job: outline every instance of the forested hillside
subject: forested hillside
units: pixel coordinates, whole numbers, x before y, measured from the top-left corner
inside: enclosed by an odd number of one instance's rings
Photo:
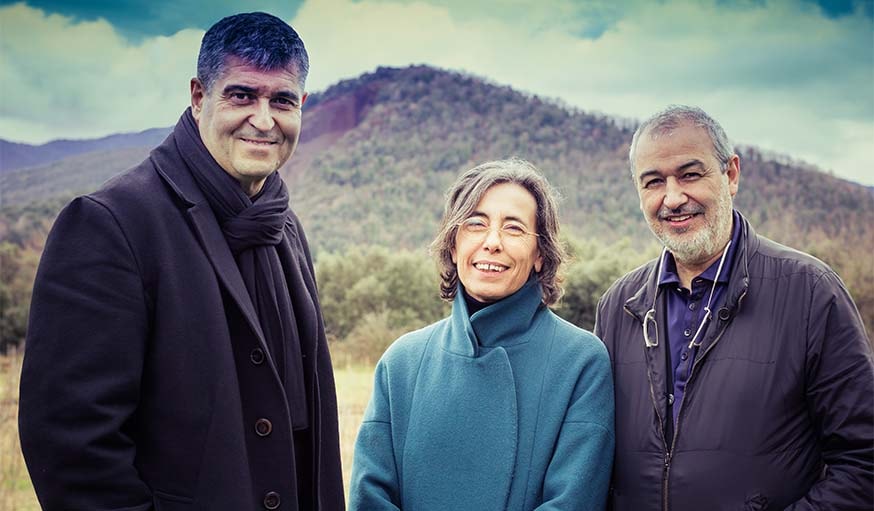
[[[303,220],[320,268],[320,282],[327,307],[339,314],[352,309],[361,311],[360,316],[326,318],[337,337],[350,336],[358,324],[373,326],[375,321],[392,332],[443,313],[439,305],[422,306],[417,317],[414,304],[404,313],[395,302],[404,282],[374,283],[373,271],[361,273],[361,285],[339,261],[365,255],[399,268],[429,264],[423,253],[433,235],[442,210],[444,190],[460,171],[487,160],[517,156],[536,164],[564,196],[561,208],[562,222],[579,258],[569,277],[568,301],[562,310],[586,326],[591,320],[591,303],[608,283],[652,250],[653,240],[642,218],[626,161],[633,123],[583,111],[471,76],[422,66],[402,68],[382,68],[311,95],[304,108],[303,133],[297,153],[282,171],[292,194],[292,206]],[[870,329],[874,324],[874,278],[869,257],[874,250],[874,191],[780,156],[765,155],[750,145],[740,149],[742,174],[736,205],[753,223],[758,231],[788,245],[811,252],[834,266],[848,283]],[[0,172],[0,309],[0,335],[3,344],[16,341],[23,332],[22,315],[26,310],[25,298],[47,226],[67,197],[93,189],[112,175],[140,161],[148,150],[142,147],[89,153],[42,166]],[[345,307],[349,286],[357,286],[358,308]],[[364,246],[383,246],[388,252],[371,252]],[[428,280],[417,273],[416,286]],[[366,287],[380,284],[383,288],[374,292]],[[344,285],[333,285],[331,279],[343,279]]]

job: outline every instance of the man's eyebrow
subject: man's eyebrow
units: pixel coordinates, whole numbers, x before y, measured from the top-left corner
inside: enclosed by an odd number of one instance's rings
[[[224,95],[240,92],[248,94],[258,95],[260,88],[237,84],[229,84],[223,90]],[[300,100],[300,96],[296,93],[290,90],[280,90],[273,94],[273,97],[281,97],[296,101]]]
[[[688,169],[692,167],[699,166],[703,167],[704,165],[702,161],[695,159],[692,160],[682,165],[680,165],[677,169],[677,171],[683,171]]]
[[[668,173],[678,172],[682,172],[694,167],[704,167],[704,163],[700,160],[696,159],[693,159],[689,161],[680,165],[673,170]],[[641,173],[638,177],[638,181],[642,182],[647,178],[651,176],[657,176],[661,177],[663,173],[656,169],[651,169]]]
[[[223,89],[223,93],[226,94],[240,92],[251,94],[255,94],[259,91],[257,88],[236,84],[229,84]]]
[[[301,97],[296,93],[289,90],[280,90],[275,93],[273,97],[279,97],[289,99],[294,101],[298,101]]]
[[[661,177],[661,172],[655,169],[651,169],[641,173],[638,177],[638,181],[641,182],[645,180],[647,178],[651,176],[657,176]]]

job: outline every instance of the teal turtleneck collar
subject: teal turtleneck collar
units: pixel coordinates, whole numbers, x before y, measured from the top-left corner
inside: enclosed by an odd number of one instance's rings
[[[456,354],[472,357],[477,357],[481,348],[505,347],[528,342],[531,336],[533,323],[539,311],[547,309],[542,304],[541,285],[533,273],[524,286],[513,294],[485,307],[472,315],[469,315],[461,282],[453,303],[447,350]]]

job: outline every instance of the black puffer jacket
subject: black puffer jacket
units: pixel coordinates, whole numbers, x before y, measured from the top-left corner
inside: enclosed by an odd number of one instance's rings
[[[616,450],[611,500],[614,511],[691,510],[872,509],[874,489],[874,357],[858,311],[839,277],[821,261],[756,235],[745,219],[741,218],[741,241],[733,262],[729,286],[700,347],[685,392],[673,440],[664,438],[667,407],[666,343],[647,349],[642,334],[642,319],[652,304],[656,288],[655,259],[618,280],[605,294],[598,307],[595,331],[609,349],[615,378]],[[656,309],[661,339],[665,339],[665,299],[658,299]]]

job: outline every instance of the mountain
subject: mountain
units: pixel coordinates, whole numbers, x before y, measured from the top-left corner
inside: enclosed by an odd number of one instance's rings
[[[303,222],[317,261],[354,260],[361,245],[380,245],[390,252],[407,248],[422,254],[436,231],[443,207],[443,192],[461,171],[488,160],[518,156],[535,164],[564,197],[560,207],[562,225],[575,247],[590,247],[578,252],[578,269],[593,261],[594,265],[584,271],[602,271],[598,265],[608,260],[612,268],[627,259],[627,253],[655,253],[655,244],[641,214],[627,164],[628,145],[635,125],[629,121],[587,112],[468,75],[421,66],[381,68],[311,95],[304,107],[302,137],[295,156],[280,170],[289,187],[292,206]],[[26,331],[30,289],[47,232],[57,212],[73,195],[92,191],[108,178],[142,161],[167,133],[167,128],[88,141],[65,141],[37,146],[1,145],[0,198],[0,353],[5,343],[18,343]],[[851,183],[784,156],[765,153],[753,147],[741,147],[741,185],[734,204],[761,234],[819,257],[836,269],[848,286],[870,332],[874,327],[874,278],[869,257],[874,251],[874,189]],[[599,295],[604,290],[580,286],[575,292]],[[31,162],[29,167],[13,168],[16,162]]]
[[[421,66],[381,68],[311,95],[304,108],[303,131],[297,153],[281,171],[289,186],[293,207],[302,219],[315,250],[340,250],[352,244],[376,244],[392,247],[422,249],[433,236],[442,211],[444,190],[460,172],[486,160],[517,156],[535,163],[564,197],[561,207],[564,229],[574,236],[611,242],[625,237],[642,246],[652,241],[640,212],[627,165],[627,149],[634,127],[630,122],[569,107],[558,102],[523,93],[473,76]],[[742,177],[736,205],[762,233],[802,250],[838,250],[861,256],[874,252],[874,190],[835,177],[787,158],[765,154],[753,147],[741,148]],[[18,151],[15,161],[32,161],[37,153],[52,147],[82,154],[37,167],[12,169],[4,146],[4,169],[0,176],[0,201],[7,209],[65,194],[88,192],[112,175],[137,163],[166,135],[167,129],[155,129],[132,135],[117,135],[93,141],[59,141]]]
[[[0,174],[0,204],[7,206],[23,205],[44,200],[63,195],[71,197],[75,194],[85,193],[92,190],[114,175],[141,162],[147,156],[153,145],[148,146],[89,152],[67,157],[40,167],[9,170]]]
[[[304,122],[304,138],[298,153],[283,171],[291,189],[293,206],[304,222],[316,248],[338,249],[352,243],[371,243],[419,249],[432,237],[443,206],[442,193],[460,171],[487,160],[519,155],[537,165],[564,196],[561,211],[564,228],[575,236],[610,241],[626,237],[639,245],[653,240],[643,221],[628,170],[627,150],[635,126],[626,121],[586,112],[468,75],[419,66],[400,69],[384,68],[338,84],[308,100]],[[765,154],[751,146],[741,148],[742,176],[736,205],[762,233],[793,246],[809,250],[827,245],[845,250],[874,250],[874,191],[783,157]]]
[[[58,161],[68,157],[91,152],[142,147],[152,147],[160,143],[169,134],[170,128],[153,128],[138,133],[116,134],[96,139],[74,140],[56,140],[40,145],[34,145],[12,142],[0,138],[0,174],[10,170],[38,166]]]

